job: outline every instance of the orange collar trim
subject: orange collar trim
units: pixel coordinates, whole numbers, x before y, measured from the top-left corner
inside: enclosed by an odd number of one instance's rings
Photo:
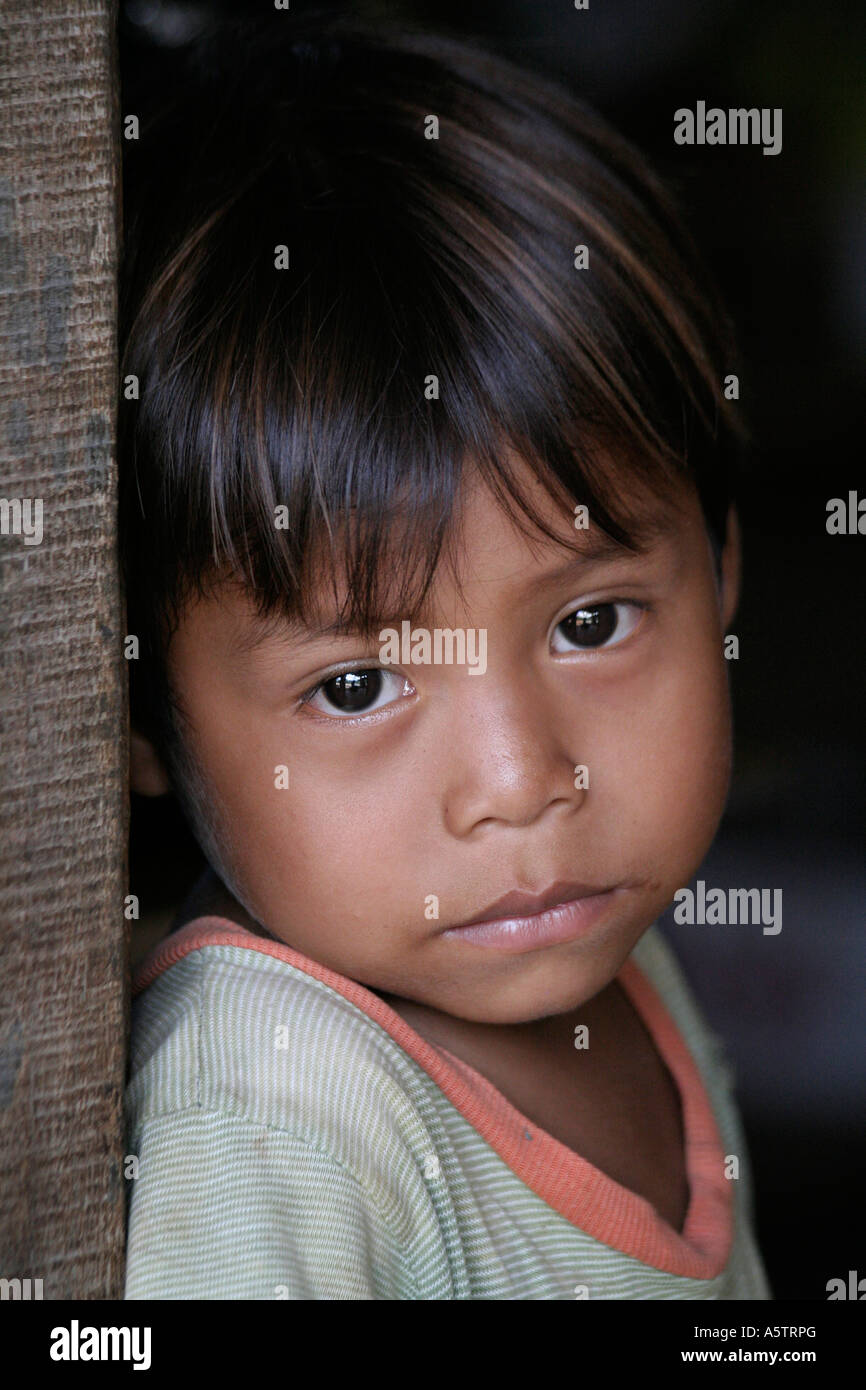
[[[380,1026],[419,1064],[462,1115],[525,1184],[568,1221],[598,1241],[660,1271],[695,1279],[712,1279],[723,1271],[733,1245],[734,1207],[732,1182],[724,1174],[725,1156],[711,1104],[696,1063],[659,994],[632,958],[626,960],[617,977],[649,1032],[678,1089],[682,1108],[690,1199],[682,1234],[675,1231],[647,1200],[614,1180],[525,1117],[485,1076],[443,1048],[430,1044],[371,990],[282,943],[265,939],[221,917],[203,916],[189,922],[159,943],[133,971],[132,994],[137,995],[165,970],[191,952],[215,944],[251,949],[279,959],[335,990]]]

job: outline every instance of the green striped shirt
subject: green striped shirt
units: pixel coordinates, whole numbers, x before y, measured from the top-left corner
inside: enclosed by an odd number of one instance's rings
[[[126,1299],[769,1299],[771,1295],[754,1238],[750,1165],[723,1046],[706,1025],[671,950],[655,926],[646,932],[619,975],[674,1077],[683,1107],[691,1201],[682,1233],[675,1232],[646,1200],[615,1182],[523,1116],[483,1077],[444,1049],[428,1044],[369,990],[285,947],[213,916],[195,920],[162,942],[135,973],[130,1074],[126,1095],[127,1152],[138,1159],[138,1174],[130,1181]]]

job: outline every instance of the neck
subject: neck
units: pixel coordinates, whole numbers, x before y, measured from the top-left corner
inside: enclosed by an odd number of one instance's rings
[[[212,915],[221,917],[258,935],[273,940],[277,939],[248,912],[209,865],[208,865],[183,902],[174,921],[172,930],[176,930],[197,917]]]

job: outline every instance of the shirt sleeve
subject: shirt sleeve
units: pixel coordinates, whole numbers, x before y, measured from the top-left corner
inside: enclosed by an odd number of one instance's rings
[[[314,1145],[288,1133],[221,1112],[187,1109],[143,1120],[135,1138],[138,1175],[130,1180],[125,1298],[154,1300],[323,1299],[397,1300],[418,1298],[405,1250],[401,1246],[394,1212],[387,1212],[343,1165]]]

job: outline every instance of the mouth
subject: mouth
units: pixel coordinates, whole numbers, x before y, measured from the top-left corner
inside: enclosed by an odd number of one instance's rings
[[[560,880],[538,893],[509,892],[463,923],[446,928],[439,934],[445,938],[478,945],[519,952],[578,938],[592,930],[622,891],[620,887],[595,886]]]

